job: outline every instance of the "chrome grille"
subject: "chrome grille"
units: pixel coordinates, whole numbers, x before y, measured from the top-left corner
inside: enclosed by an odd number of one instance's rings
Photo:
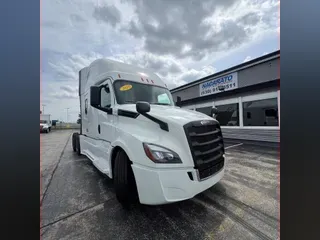
[[[211,121],[199,121],[191,122],[185,125],[184,128],[194,162],[195,167],[199,172],[200,180],[208,177],[219,171],[224,165],[224,146],[222,134],[220,126],[217,121],[213,120]]]

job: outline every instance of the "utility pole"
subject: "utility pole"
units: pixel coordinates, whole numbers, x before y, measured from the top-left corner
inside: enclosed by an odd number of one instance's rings
[[[42,104],[42,114],[44,114],[44,107],[47,105],[43,104]]]

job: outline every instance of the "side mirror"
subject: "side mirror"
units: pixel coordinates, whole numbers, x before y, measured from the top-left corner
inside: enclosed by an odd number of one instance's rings
[[[91,86],[90,89],[90,105],[96,107],[100,105],[100,87],[96,86]]]
[[[217,115],[219,111],[218,110],[217,108],[213,107],[212,106],[211,113],[212,118],[213,117]]]
[[[108,86],[104,86],[104,90],[105,88],[106,93],[110,93],[110,88]]]
[[[181,97],[179,96],[177,96],[177,100],[176,105],[180,107],[181,105]]]
[[[146,113],[150,111],[150,104],[147,102],[140,101],[136,103],[136,108],[137,112],[142,114]]]

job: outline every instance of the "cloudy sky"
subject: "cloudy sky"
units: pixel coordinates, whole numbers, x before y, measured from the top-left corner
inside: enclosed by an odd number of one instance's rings
[[[280,49],[279,42],[280,27],[279,22],[279,0],[107,0],[42,0],[41,24],[41,110],[44,103],[45,113],[50,113],[53,119],[66,121],[68,108],[70,121],[76,121],[79,112],[78,87],[78,71],[83,67],[88,65],[95,59],[104,57],[149,68],[158,74],[167,84],[171,88],[178,86],[274,51]]]

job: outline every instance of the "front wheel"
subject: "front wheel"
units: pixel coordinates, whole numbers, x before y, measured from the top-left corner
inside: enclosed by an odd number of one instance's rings
[[[119,151],[115,159],[114,168],[114,183],[117,200],[125,207],[128,207],[131,203],[135,203],[137,201],[138,197],[137,189],[135,180],[133,172],[130,161],[125,152],[121,151]]]

